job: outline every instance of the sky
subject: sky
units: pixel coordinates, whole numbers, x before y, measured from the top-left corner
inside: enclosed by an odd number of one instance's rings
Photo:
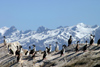
[[[19,30],[29,30],[29,29],[33,30],[37,30],[38,27],[43,26],[50,29],[55,29],[60,26],[71,26],[75,25],[79,23],[83,23],[87,25],[99,25],[100,27],[100,0],[0,0],[0,28],[5,26],[8,27],[14,26]]]

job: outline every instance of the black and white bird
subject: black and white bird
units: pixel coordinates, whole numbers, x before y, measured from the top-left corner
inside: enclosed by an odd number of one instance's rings
[[[68,46],[70,46],[72,42],[72,36],[70,36],[70,38],[68,40]]]
[[[75,49],[77,53],[79,50],[79,41],[77,41],[77,44]]]
[[[56,52],[59,51],[59,47],[58,42],[56,42],[56,46],[55,50]]]
[[[48,47],[47,46],[45,50],[46,54],[47,55],[49,51]]]
[[[66,48],[64,44],[62,47],[61,54],[61,56],[65,54],[65,48]]]
[[[20,53],[20,60],[22,60],[22,57],[24,53],[22,49],[22,46],[19,47]]]
[[[34,44],[33,47],[34,52],[36,52],[36,46]]]
[[[90,37],[90,44],[91,46],[94,42],[94,37],[96,36],[91,34]]]
[[[29,50],[27,51],[26,51],[25,55],[29,56],[29,55],[31,51],[31,46],[29,46]]]
[[[46,51],[44,51],[43,58],[43,60],[46,59],[46,55],[47,55]]]
[[[86,45],[84,46],[83,47],[83,48],[84,53],[87,49],[87,41],[86,40]]]
[[[14,54],[13,50],[11,48],[9,44],[8,46],[8,54]]]
[[[52,47],[50,43],[48,50],[48,53],[51,53],[52,49]]]
[[[98,47],[100,44],[100,38],[97,42]]]
[[[17,62],[19,62],[20,58],[20,51],[17,45],[17,49],[15,53],[15,54],[17,58]]]
[[[20,48],[20,53],[23,53],[22,46],[20,46],[20,47],[19,50]]]

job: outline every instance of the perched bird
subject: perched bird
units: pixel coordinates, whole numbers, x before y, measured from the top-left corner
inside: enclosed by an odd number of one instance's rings
[[[79,50],[79,41],[77,41],[77,44],[75,50],[76,48],[76,52],[80,51]]]
[[[63,45],[62,48],[61,52],[61,56],[65,54],[65,49],[66,45]]]
[[[72,36],[70,36],[70,38],[68,40],[68,46],[70,46],[72,42]]]

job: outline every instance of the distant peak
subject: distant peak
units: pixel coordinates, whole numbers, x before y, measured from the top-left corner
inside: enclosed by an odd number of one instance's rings
[[[85,24],[83,23],[79,23],[76,25],[85,26]]]
[[[60,27],[56,27],[58,28],[56,29],[63,28],[63,26],[58,26]]]
[[[0,34],[3,36],[5,32],[9,29],[9,28],[5,26],[1,28],[0,29]]]
[[[100,27],[98,25],[94,25],[94,26],[91,27],[93,28]]]
[[[10,29],[11,30],[17,30],[15,26],[11,26]]]
[[[40,26],[39,28],[46,28],[44,26]]]
[[[9,28],[5,26],[1,28],[0,29],[9,29]]]
[[[15,26],[11,26],[10,28],[15,28]]]
[[[39,29],[43,30],[48,29],[43,26],[40,26],[40,28],[39,26],[37,30],[41,30]]]
[[[80,27],[90,28],[92,26],[86,25],[84,23],[80,23],[75,26],[79,27],[82,26]]]
[[[43,27],[45,26],[40,26],[37,30],[38,33],[42,33],[41,32],[49,30],[50,29]]]

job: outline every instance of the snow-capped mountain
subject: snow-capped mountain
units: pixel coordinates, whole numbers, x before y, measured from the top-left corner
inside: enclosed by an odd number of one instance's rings
[[[4,34],[9,28],[5,27],[1,27],[3,28],[0,28],[0,36],[3,36]]]
[[[30,45],[33,46],[31,45],[35,44],[37,48],[37,50],[45,50],[46,45],[47,46],[49,46],[49,44],[51,44],[53,48],[53,51],[56,45],[55,41],[56,43],[57,41],[59,45],[61,50],[62,47],[61,46],[64,44],[68,45],[67,44],[67,42],[70,36],[71,35],[72,35],[73,43],[73,44],[77,42],[75,41],[78,41],[79,39],[80,43],[83,43],[87,40],[89,43],[90,34],[96,35],[95,36],[95,42],[97,42],[97,41],[100,37],[99,38],[100,34],[100,27],[96,25],[92,26],[86,25],[82,23],[79,23],[79,24],[72,26],[68,26],[62,27],[64,26],[57,27],[57,29],[49,29],[42,26],[40,26],[37,30],[37,31],[28,30],[24,31],[20,31],[18,30],[13,26],[9,28],[6,27],[0,28],[0,43],[4,42],[3,41],[3,36],[7,36],[6,37],[7,42],[10,42],[19,41],[23,47],[24,48],[28,49],[29,44]]]

